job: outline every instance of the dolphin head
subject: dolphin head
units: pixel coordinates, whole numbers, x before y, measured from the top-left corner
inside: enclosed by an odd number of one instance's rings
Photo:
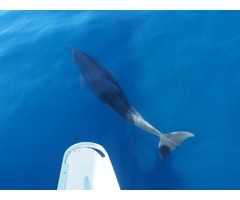
[[[76,63],[77,64],[81,66],[83,65],[84,57],[83,52],[79,50],[73,46],[70,46],[70,50],[71,50],[73,56]]]
[[[87,63],[87,59],[88,61],[86,54],[73,46],[70,46],[70,49],[74,58],[76,64],[81,68],[83,68]]]
[[[69,47],[73,54],[74,54],[74,52],[78,51],[78,49],[71,45],[69,46],[71,47]]]
[[[85,71],[91,69],[96,69],[100,67],[100,64],[92,57],[86,53],[78,49],[73,46],[70,46],[70,50],[72,51],[72,54],[74,58],[75,62],[80,68],[81,70]]]
[[[75,62],[80,68],[81,69],[85,69],[90,68],[95,65],[99,65],[97,61],[92,57],[90,56],[86,53],[78,49],[73,46],[70,46],[70,50],[72,51],[72,54],[74,58]]]

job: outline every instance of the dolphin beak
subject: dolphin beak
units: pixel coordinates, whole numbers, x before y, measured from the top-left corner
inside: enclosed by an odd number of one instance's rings
[[[77,49],[71,45],[69,47],[73,54]]]
[[[71,51],[74,51],[75,47],[74,49],[74,46],[70,45],[69,48]]]

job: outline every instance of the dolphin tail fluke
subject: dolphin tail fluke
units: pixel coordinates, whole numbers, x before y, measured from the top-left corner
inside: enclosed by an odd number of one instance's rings
[[[159,146],[158,146],[161,159],[164,160],[165,160],[168,154],[172,151],[184,141],[189,138],[194,136],[195,135],[189,132],[181,131],[179,132],[173,132],[169,134],[162,134],[160,135],[160,139]]]

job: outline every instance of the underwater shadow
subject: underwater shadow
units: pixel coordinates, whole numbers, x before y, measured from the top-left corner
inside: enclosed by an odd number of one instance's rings
[[[138,153],[134,152],[135,145],[131,141],[127,140],[120,140],[118,144],[116,144],[115,149],[114,156],[111,151],[109,152],[115,171],[120,186],[122,190],[178,190],[184,188],[184,177],[178,172],[174,168],[173,163],[175,158],[170,155],[166,160],[167,161],[162,161],[159,156],[157,151],[152,152],[153,149],[149,149],[150,155],[151,156],[147,156],[139,149]]]
[[[177,190],[183,188],[184,188],[184,179],[180,174],[175,171],[172,165],[174,163],[170,162],[173,160],[169,158],[165,161],[160,160],[159,156],[151,169],[141,169],[135,170],[135,174],[134,171],[133,178],[137,177],[136,181],[134,185],[132,185],[130,189],[139,190]],[[157,154],[156,157],[158,156]]]

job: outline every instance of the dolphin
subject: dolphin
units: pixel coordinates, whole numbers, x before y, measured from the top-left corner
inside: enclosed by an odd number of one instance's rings
[[[84,52],[72,46],[70,46],[76,65],[78,65],[87,84],[92,91],[102,102],[106,104],[117,114],[127,121],[146,131],[151,133],[159,137],[160,141],[158,147],[160,158],[163,160],[165,160],[168,154],[172,151],[178,146],[185,140],[191,137],[194,137],[194,134],[186,131],[173,132],[169,134],[162,133],[145,120],[141,114],[132,106],[127,98],[119,84],[108,70],[101,66],[100,63],[91,56]]]

